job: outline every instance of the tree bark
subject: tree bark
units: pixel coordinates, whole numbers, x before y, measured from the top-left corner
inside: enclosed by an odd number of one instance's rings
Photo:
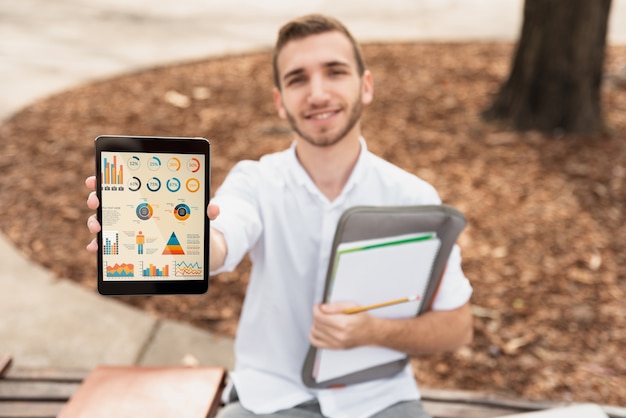
[[[508,80],[503,84],[493,103],[484,113],[487,119],[506,120],[517,130],[538,130],[546,132],[561,132],[567,134],[588,134],[596,132],[602,127],[601,96],[601,85],[604,63],[608,22],[611,0],[525,0],[523,25]]]

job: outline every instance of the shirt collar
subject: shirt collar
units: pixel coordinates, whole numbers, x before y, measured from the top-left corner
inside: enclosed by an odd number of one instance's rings
[[[292,172],[296,183],[300,186],[304,186],[312,193],[323,197],[326,199],[315,185],[310,177],[299,161],[296,155],[296,141],[293,141],[288,151],[289,155],[289,168]],[[358,159],[348,180],[341,193],[335,200],[335,202],[341,201],[345,195],[351,191],[359,182],[365,174],[365,167],[366,163],[364,162],[367,157],[368,151],[365,139],[361,136],[359,140],[361,147]]]

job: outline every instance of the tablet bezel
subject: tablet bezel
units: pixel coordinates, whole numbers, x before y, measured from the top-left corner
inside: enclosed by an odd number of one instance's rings
[[[96,191],[99,201],[102,202],[102,152],[130,152],[186,154],[203,154],[205,158],[204,178],[205,192],[203,206],[206,210],[210,197],[210,142],[206,138],[196,137],[135,136],[119,135],[102,135],[95,138],[96,184]],[[97,235],[98,245],[97,268],[98,274],[97,278],[98,292],[103,295],[115,296],[132,295],[200,294],[208,292],[209,282],[209,252],[210,222],[207,216],[204,216],[204,273],[202,279],[184,280],[162,280],[156,281],[142,280],[104,281],[103,238],[102,230]],[[102,222],[102,205],[97,208],[97,219]]]

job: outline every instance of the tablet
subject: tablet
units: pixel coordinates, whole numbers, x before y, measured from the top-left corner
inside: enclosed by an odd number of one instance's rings
[[[208,291],[209,241],[209,220],[206,214],[210,193],[210,142],[203,138],[116,136],[100,136],[95,139],[96,161],[96,192],[100,202],[97,215],[102,227],[98,237],[98,291],[104,295],[198,294]]]

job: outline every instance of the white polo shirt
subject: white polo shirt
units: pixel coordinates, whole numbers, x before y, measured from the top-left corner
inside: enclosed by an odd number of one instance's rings
[[[352,418],[368,417],[399,401],[419,399],[420,395],[409,364],[402,373],[392,377],[336,389],[317,390],[308,388],[301,382],[301,370],[309,345],[308,335],[312,322],[312,307],[321,301],[334,233],[340,216],[345,210],[358,205],[383,206],[441,204],[440,198],[432,185],[370,153],[361,138],[361,152],[357,163],[343,191],[335,200],[329,201],[316,187],[297,159],[294,145],[284,151],[264,156],[258,161],[241,161],[233,168],[212,200],[221,207],[221,214],[211,225],[223,233],[229,249],[223,268],[211,274],[234,270],[247,252],[250,256],[252,268],[235,343],[235,366],[231,376],[242,406],[258,414],[269,413],[289,408],[317,397],[324,416]],[[433,305],[433,309],[444,310],[460,307],[470,299],[472,288],[462,271],[459,249],[455,247],[449,260],[445,275]]]

